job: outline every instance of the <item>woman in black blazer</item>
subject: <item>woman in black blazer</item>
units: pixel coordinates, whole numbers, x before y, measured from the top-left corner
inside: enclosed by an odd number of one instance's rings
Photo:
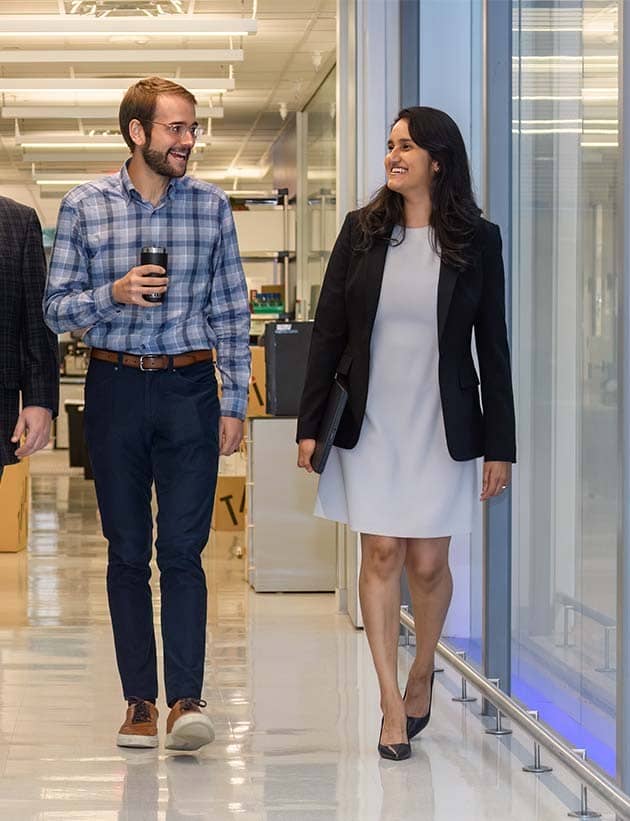
[[[429,724],[434,654],[451,598],[452,583],[447,554],[452,534],[470,532],[476,487],[476,458],[484,456],[481,502],[499,494],[508,486],[515,457],[515,422],[504,304],[504,278],[499,228],[481,217],[472,192],[465,146],[457,125],[443,112],[423,106],[401,110],[391,130],[385,164],[387,183],[364,208],[347,215],[331,255],[318,304],[298,424],[298,465],[309,471],[317,434],[335,373],[344,378],[350,393],[331,455],[320,480],[318,514],[347,523],[361,533],[362,555],[359,589],[364,622],[379,681],[383,719],[378,747],[381,757],[399,760],[410,756],[409,740]],[[417,650],[403,697],[397,682],[400,576],[406,567],[417,631]],[[473,328],[481,376],[479,381],[471,350]]]

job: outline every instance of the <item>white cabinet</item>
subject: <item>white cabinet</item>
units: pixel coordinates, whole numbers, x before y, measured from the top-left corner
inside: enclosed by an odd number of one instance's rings
[[[250,418],[248,422],[248,475],[247,534],[248,580],[257,592],[288,591],[334,591],[336,586],[336,523],[313,516],[317,487],[317,478],[296,467],[297,447],[295,443],[296,420],[292,418]]]

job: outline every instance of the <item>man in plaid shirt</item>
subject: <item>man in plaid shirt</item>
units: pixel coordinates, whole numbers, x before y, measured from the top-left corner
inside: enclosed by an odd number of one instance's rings
[[[190,153],[201,130],[195,119],[195,97],[179,85],[156,77],[143,80],[128,89],[120,109],[120,129],[132,155],[118,174],[76,187],[62,201],[45,298],[46,322],[56,333],[80,328],[92,350],[86,382],[85,427],[104,533],[109,542],[107,584],[117,660],[128,711],[116,741],[120,746],[157,747],[157,672],[149,564],[152,553],[151,485],[154,481],[158,503],[156,553],[160,576],[166,698],[170,711],[167,721],[166,748],[195,750],[215,738],[202,699],[207,594],[201,554],[208,538],[220,454],[234,453],[242,439],[249,375],[249,315],[247,292],[230,205],[224,193],[214,186],[185,176]],[[168,253],[167,278],[160,266],[138,264],[142,246],[165,247]],[[214,348],[222,378],[222,396],[219,404],[212,354]],[[149,293],[163,293],[162,304],[144,300]]]

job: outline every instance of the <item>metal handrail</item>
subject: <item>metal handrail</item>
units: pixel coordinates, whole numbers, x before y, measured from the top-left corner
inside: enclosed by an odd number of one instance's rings
[[[471,665],[457,656],[455,652],[440,641],[435,651],[474,686],[484,698],[490,702],[502,713],[513,720],[525,731],[569,768],[587,785],[595,790],[604,800],[625,817],[630,817],[630,797],[625,793],[601,771],[589,761],[578,758],[564,741],[542,722],[534,720],[522,707],[492,684]],[[416,633],[414,618],[401,608],[400,615],[400,623],[411,632]]]
[[[556,601],[562,605],[571,607],[585,617],[593,621],[603,627],[616,627],[616,620],[597,611],[565,593],[556,593]]]

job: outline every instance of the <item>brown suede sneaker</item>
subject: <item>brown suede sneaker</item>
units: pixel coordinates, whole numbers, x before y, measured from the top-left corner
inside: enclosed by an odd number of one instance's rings
[[[165,744],[166,749],[183,750],[195,750],[213,741],[215,734],[210,718],[199,709],[207,706],[205,701],[192,698],[184,698],[178,700],[172,708],[167,719],[167,732]]]
[[[153,703],[142,700],[138,700],[128,706],[125,722],[120,728],[117,738],[117,745],[123,747],[153,748],[158,746],[157,722],[159,712]]]

